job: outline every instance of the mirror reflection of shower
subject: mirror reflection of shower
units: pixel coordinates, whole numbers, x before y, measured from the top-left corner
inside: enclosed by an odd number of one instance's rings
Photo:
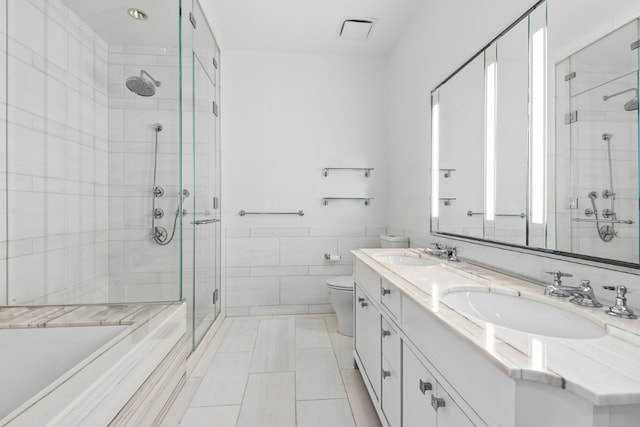
[[[628,92],[635,91],[635,97],[625,103],[623,107],[625,111],[634,111],[638,110],[639,101],[638,100],[638,88],[630,88],[610,95],[606,95],[601,98],[605,101],[609,100],[609,99],[620,95]]]
[[[147,97],[153,96],[156,91],[156,87],[160,87],[161,82],[156,80],[145,70],[141,70],[139,76],[132,76],[126,79],[126,84],[127,88],[132,92],[140,96]],[[144,75],[146,75],[150,80],[145,79]]]
[[[162,123],[156,123],[152,126],[155,133],[154,164],[153,171],[153,183],[152,190],[153,194],[152,201],[152,214],[151,237],[154,242],[159,245],[167,245],[174,239],[181,204],[183,204],[185,199],[191,195],[188,189],[183,189],[181,194],[182,198],[182,203],[179,203],[176,209],[173,221],[172,230],[170,236],[168,230],[164,227],[156,225],[156,221],[164,217],[164,210],[156,207],[156,199],[164,196],[164,189],[156,184],[157,175],[158,141],[159,134],[163,129]]]
[[[609,182],[609,188],[603,190],[601,194],[603,199],[609,200],[609,207],[602,210],[599,215],[596,202],[598,195],[598,191],[591,191],[588,195],[592,205],[592,210],[588,209],[584,211],[587,216],[594,215],[596,220],[596,229],[600,238],[604,242],[608,242],[618,235],[614,228],[617,221],[617,216],[615,210],[615,201],[616,195],[613,184],[613,175],[611,149],[611,140],[613,135],[609,133],[603,133],[601,139],[607,143]],[[601,221],[607,224],[600,225],[600,215],[605,219]]]

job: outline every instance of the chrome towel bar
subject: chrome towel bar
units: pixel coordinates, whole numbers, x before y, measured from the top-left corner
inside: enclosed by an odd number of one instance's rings
[[[304,211],[300,210],[296,212],[248,212],[244,210],[240,210],[239,213],[240,216],[251,215],[293,215],[304,216]]]

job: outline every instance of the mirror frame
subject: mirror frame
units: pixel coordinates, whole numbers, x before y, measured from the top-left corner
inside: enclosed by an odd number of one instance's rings
[[[430,197],[430,209],[429,221],[430,235],[445,238],[473,243],[498,248],[515,250],[533,255],[542,256],[570,261],[580,261],[591,264],[595,263],[602,264],[604,268],[613,266],[623,268],[618,270],[636,273],[640,270],[640,263],[635,263],[596,256],[539,247],[534,247],[469,236],[446,232],[433,231],[433,220],[434,186],[433,178],[434,174],[433,149],[433,131],[434,127],[433,112],[433,94],[452,78],[468,65],[494,43],[531,14],[548,0],[539,0],[531,7],[497,35],[470,56],[466,61],[443,80],[434,86],[430,92],[430,124],[431,128],[430,141],[430,151],[432,155],[431,172],[430,176],[432,181]],[[528,234],[530,213],[528,211],[526,218],[527,222],[526,229]],[[547,232],[548,221],[544,221],[545,237]],[[528,235],[525,240],[528,244]],[[549,161],[548,156],[545,161]],[[549,173],[548,168],[545,173]],[[548,111],[546,115],[548,120]]]

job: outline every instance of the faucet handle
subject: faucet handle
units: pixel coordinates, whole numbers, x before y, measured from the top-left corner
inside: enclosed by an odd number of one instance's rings
[[[603,285],[603,289],[607,290],[616,291],[615,304],[608,309],[606,313],[613,316],[622,318],[627,319],[636,319],[637,317],[633,312],[633,311],[626,306],[626,294],[631,292],[627,290],[626,286],[621,285],[615,286],[607,285]]]
[[[546,274],[553,275],[555,280],[560,280],[561,277],[573,277],[573,274],[569,273],[565,273],[558,270],[554,270],[556,271],[549,271],[545,272]]]

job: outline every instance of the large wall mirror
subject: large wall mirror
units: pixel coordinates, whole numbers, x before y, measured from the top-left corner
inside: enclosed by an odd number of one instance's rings
[[[607,3],[578,0],[547,0],[539,2],[432,91],[432,175],[431,230],[433,234],[493,242],[595,260],[640,269],[639,165],[638,65],[640,61],[640,4],[626,0],[613,0]]]

